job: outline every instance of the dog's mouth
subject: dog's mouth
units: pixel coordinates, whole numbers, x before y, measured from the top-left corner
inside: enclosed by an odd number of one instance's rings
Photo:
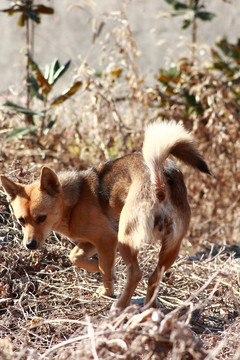
[[[39,242],[37,240],[33,239],[29,241],[27,241],[25,245],[28,250],[37,250],[40,246]]]

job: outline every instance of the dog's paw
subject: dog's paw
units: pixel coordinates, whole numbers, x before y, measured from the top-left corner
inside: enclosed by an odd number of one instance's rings
[[[112,290],[108,288],[103,287],[105,286],[100,286],[99,288],[98,286],[97,293],[102,296],[114,297]]]
[[[161,302],[160,302],[158,298],[157,298],[153,301],[151,301],[151,303],[150,307],[158,309],[162,308]],[[144,305],[144,306],[148,306],[148,303],[145,298]]]
[[[118,301],[119,300],[117,300],[113,302],[110,309],[111,312],[115,312],[117,314],[121,312],[124,308],[124,307],[119,306]]]

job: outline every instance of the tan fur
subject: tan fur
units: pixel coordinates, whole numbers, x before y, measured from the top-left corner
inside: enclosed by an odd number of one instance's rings
[[[116,307],[124,307],[128,305],[142,275],[137,258],[138,252],[142,244],[149,241],[160,241],[160,249],[158,265],[149,280],[146,303],[150,301],[159,282],[162,269],[166,270],[175,260],[178,254],[182,240],[188,228],[190,219],[190,210],[187,198],[187,193],[182,174],[178,168],[168,157],[170,153],[203,172],[210,174],[207,166],[193,145],[191,136],[182,126],[174,122],[157,122],[149,127],[146,132],[143,150],[143,156],[139,153],[132,154],[121,158],[102,163],[85,171],[75,172],[65,172],[57,175],[51,169],[43,167],[39,182],[24,186],[9,180],[6,176],[1,176],[1,182],[9,197],[16,217],[23,227],[24,231],[23,243],[29,250],[35,250],[42,246],[46,238],[53,230],[62,234],[71,239],[76,245],[69,256],[72,263],[91,272],[101,272],[103,280],[102,294],[113,296],[113,280],[114,264],[117,246],[127,267],[128,278],[125,289],[117,302]],[[98,253],[98,260],[91,256]]]

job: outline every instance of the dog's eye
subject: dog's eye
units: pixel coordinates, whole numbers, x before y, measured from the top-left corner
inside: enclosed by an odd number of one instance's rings
[[[24,226],[26,224],[26,220],[22,217],[21,216],[18,220],[21,225]]]
[[[47,217],[46,215],[41,215],[37,217],[37,223],[41,223],[45,221]]]

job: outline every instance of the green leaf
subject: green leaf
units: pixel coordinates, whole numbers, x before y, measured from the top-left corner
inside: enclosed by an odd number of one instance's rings
[[[188,8],[188,6],[186,4],[176,1],[174,5],[174,9],[178,11],[179,10],[189,9]]]
[[[165,2],[166,2],[174,8],[172,9],[178,10],[176,11],[183,10],[189,9],[189,6],[182,2],[174,0],[165,0]],[[175,15],[177,14],[173,15],[173,16],[177,16]]]
[[[71,60],[68,60],[66,64],[62,66],[55,72],[53,77],[53,81],[52,85],[64,74],[69,67],[71,62]]]
[[[40,17],[38,13],[32,9],[25,9],[25,12],[24,12],[26,16],[38,24],[40,23]]]
[[[37,97],[39,100],[44,101],[44,97],[42,93],[39,92],[39,86],[37,81],[33,75],[31,73],[29,76],[28,82],[29,81],[30,86],[30,90],[31,94],[33,97]]]
[[[195,110],[197,114],[202,114],[203,110],[201,103],[196,101],[196,99],[194,95],[192,93],[191,95],[187,92],[189,91],[184,91],[184,94],[188,105],[194,109],[194,112]]]
[[[182,29],[185,29],[189,27],[192,21],[188,20],[189,19],[184,19],[182,27]]]
[[[178,77],[179,77],[179,70],[177,66],[173,64],[168,68],[169,69],[163,70],[163,73],[167,76],[171,77],[172,79]]]
[[[211,21],[216,15],[213,13],[204,11],[200,11],[195,13],[195,18],[198,18],[204,21]]]
[[[49,84],[52,84],[53,82],[54,75],[56,71],[60,68],[60,64],[58,59],[56,59],[51,63],[46,65],[45,68],[44,75],[47,80],[48,80]]]
[[[37,115],[37,113],[30,109],[19,105],[11,102],[9,101],[7,101],[2,105],[5,106],[20,113],[26,114],[29,115]]]
[[[193,21],[194,21],[195,13],[192,9],[187,11],[186,10],[184,17],[183,26],[182,24],[182,29],[184,29],[188,28]]]
[[[45,129],[44,128],[43,134],[46,135],[56,122],[57,118],[56,114],[49,122]]]
[[[60,66],[60,63],[58,59],[55,59],[53,62],[45,66],[45,70],[44,75],[45,77],[48,81],[50,85],[54,85],[57,80],[64,74],[69,67],[71,62],[71,60],[67,61],[65,65]]]
[[[173,5],[174,4],[176,0],[166,0],[164,1],[171,5]]]
[[[240,57],[240,43],[239,39],[236,45],[229,43],[225,37],[224,39],[222,39],[218,42],[216,44],[226,56],[231,58],[238,63],[239,63]]]
[[[228,77],[230,77],[234,76],[234,70],[232,69],[231,68],[227,62],[223,61],[217,61],[219,62],[214,62],[213,64],[215,69],[220,70],[225,73]]]
[[[232,52],[231,45],[227,40],[227,39],[223,38],[225,39],[222,39],[218,42],[216,44],[222,51],[225,55],[230,57],[232,56]]]
[[[178,84],[181,80],[181,75],[178,68],[176,66],[172,66],[167,69],[160,69],[160,75],[159,75],[156,77],[158,81],[159,81],[165,85],[170,87],[170,83],[174,84]]]
[[[39,128],[35,125],[30,125],[30,126],[15,128],[14,128],[9,132],[6,134],[5,138],[8,139],[15,136],[22,136],[26,135],[30,133],[36,132],[38,129]]]
[[[96,69],[95,72],[95,76],[101,78],[102,76],[102,70],[100,70]]]
[[[81,81],[76,81],[71,88],[61,95],[56,98],[51,104],[51,107],[58,105],[65,101],[70,97],[75,94],[80,87],[81,87],[82,83]]]
[[[36,63],[30,55],[28,55],[28,59],[33,71],[40,71],[38,64]]]

